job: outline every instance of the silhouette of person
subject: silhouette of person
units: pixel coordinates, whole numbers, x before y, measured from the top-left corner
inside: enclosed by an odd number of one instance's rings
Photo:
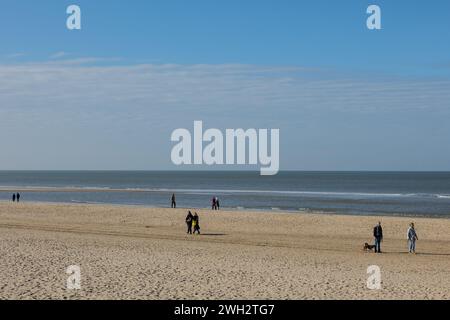
[[[20,200],[20,193],[17,193],[16,198],[18,203]]]
[[[176,208],[176,201],[175,194],[173,194],[171,200],[171,208]]]
[[[192,222],[194,229],[193,233],[194,235],[196,231],[199,235],[200,234],[199,217],[197,213],[198,212],[195,212],[193,218],[193,224]]]
[[[16,198],[16,194],[14,193],[12,196],[12,201],[15,202]]]
[[[191,211],[189,211],[187,216],[185,220],[187,225],[187,232],[188,234],[192,234],[193,215],[192,215]]]
[[[381,224],[381,222],[380,222],[374,227],[373,234],[373,235],[375,239],[375,253],[381,253],[381,243],[383,240],[383,232]]]
[[[410,253],[416,254],[416,242],[418,239],[417,233],[414,226],[414,223],[411,223],[407,231],[408,246],[409,252]]]

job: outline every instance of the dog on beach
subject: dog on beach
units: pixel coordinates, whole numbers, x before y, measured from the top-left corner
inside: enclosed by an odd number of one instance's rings
[[[367,243],[365,243],[363,249],[365,251],[373,251],[375,249],[375,245],[370,245]]]

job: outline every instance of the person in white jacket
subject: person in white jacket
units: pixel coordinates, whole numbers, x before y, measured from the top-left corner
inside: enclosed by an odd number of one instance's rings
[[[414,223],[411,223],[407,231],[407,237],[408,243],[409,253],[416,253],[416,241],[419,239],[415,230]]]

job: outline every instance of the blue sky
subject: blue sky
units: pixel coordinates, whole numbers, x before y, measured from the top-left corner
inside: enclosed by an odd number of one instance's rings
[[[34,1],[19,0],[3,3],[0,15],[2,45],[1,50],[6,54],[13,52],[30,54],[29,59],[46,59],[50,53],[65,51],[74,55],[107,57],[116,56],[131,62],[198,64],[238,63],[249,64],[289,64],[382,70],[392,72],[439,72],[435,70],[427,70],[430,66],[450,63],[448,55],[450,47],[450,21],[449,17],[450,5],[447,1],[364,1],[360,0],[340,1],[300,1],[296,0],[275,2],[271,0],[223,1],[196,0],[192,1],[121,1],[101,0],[55,1],[45,0],[36,5]],[[72,3],[80,5],[83,15],[83,32],[71,32],[65,29],[65,8]],[[373,2],[381,6],[383,31],[371,32],[365,28],[366,7]]]
[[[450,170],[450,127],[447,123],[450,113],[450,3],[446,1],[234,1],[55,1],[18,1],[3,1],[0,16],[0,149],[9,151],[0,159],[0,169],[173,169],[170,160],[170,132],[179,127],[191,128],[194,120],[203,120],[206,127],[229,128],[281,128],[281,168],[305,170]],[[382,31],[369,31],[366,27],[366,9],[369,4],[378,4],[382,11]],[[76,4],[82,8],[82,31],[66,30],[66,6]]]

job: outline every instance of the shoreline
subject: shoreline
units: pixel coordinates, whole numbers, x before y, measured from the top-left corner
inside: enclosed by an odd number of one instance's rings
[[[278,214],[307,215],[341,216],[374,218],[375,217],[414,218],[450,220],[450,211],[448,215],[436,215],[410,214],[384,213],[362,214],[347,212],[326,211],[314,210],[292,210],[272,209],[235,207],[220,207],[222,208],[216,212],[241,212],[256,213],[271,214],[269,213]],[[25,203],[29,204],[68,205],[81,205],[104,206],[131,208],[163,209],[171,209],[170,206],[162,207],[164,206],[155,206],[144,204],[124,204],[92,202],[84,202],[78,201],[68,202],[46,201],[31,201],[21,200],[20,204]],[[211,211],[210,207],[187,207],[177,206],[176,210],[202,210]],[[0,204],[5,203],[12,203],[11,200],[0,200]]]
[[[55,173],[36,172],[24,173],[0,173],[0,199],[9,200],[12,194],[18,191],[24,196],[22,200],[33,201],[145,206],[149,208],[170,206],[171,195],[175,193],[178,206],[209,208],[212,196],[217,196],[220,200],[223,209],[252,211],[351,215],[445,218],[450,218],[450,175],[424,172],[423,174],[406,173],[379,173],[372,175],[360,172],[342,172],[322,173],[306,172],[283,174],[261,180],[260,176],[245,172],[237,174],[226,174],[219,172],[194,173],[188,172],[183,173],[167,172],[162,173],[110,172],[57,172]]]

